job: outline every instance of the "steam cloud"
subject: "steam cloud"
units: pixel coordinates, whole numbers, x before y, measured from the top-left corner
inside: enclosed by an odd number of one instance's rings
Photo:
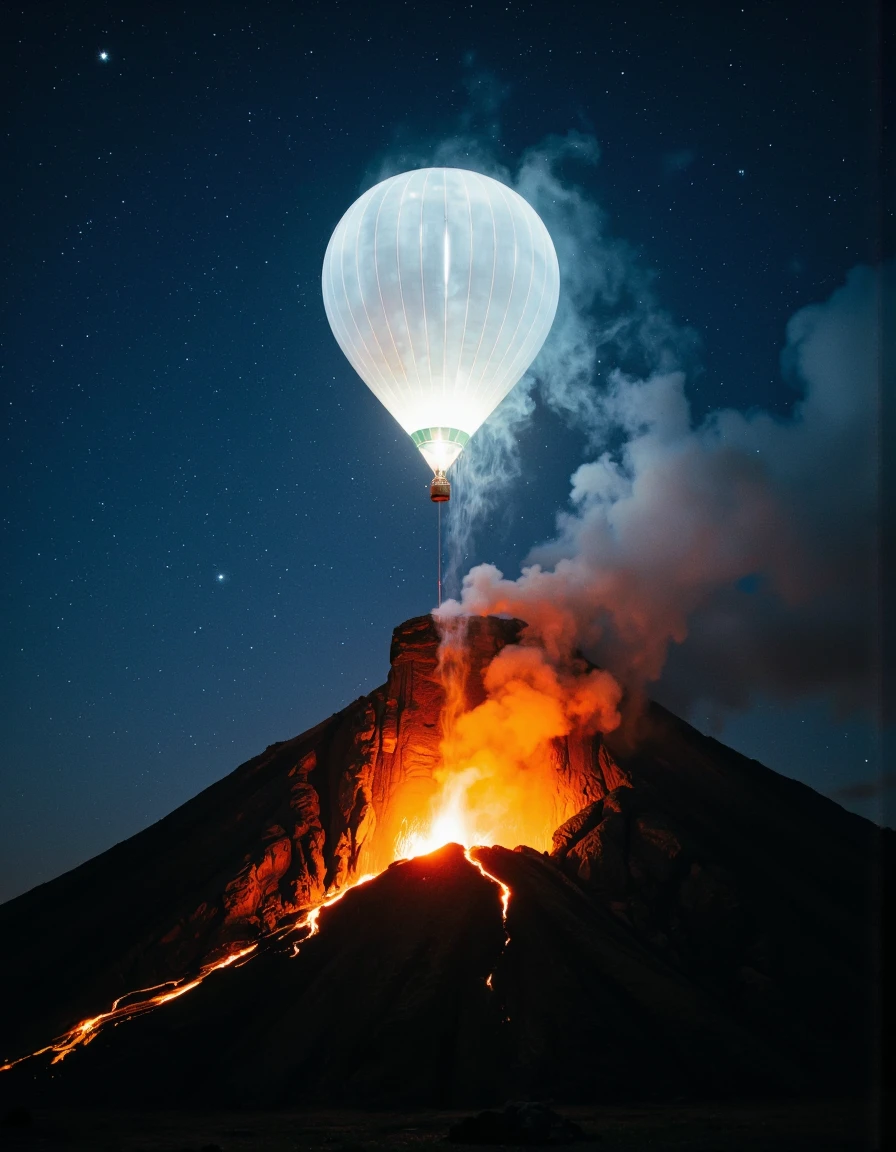
[[[875,558],[878,519],[876,422],[881,270],[857,266],[828,300],[800,309],[788,323],[781,370],[801,397],[786,420],[761,411],[718,410],[695,422],[685,394],[686,373],[698,354],[695,334],[671,320],[627,243],[611,235],[600,207],[563,175],[571,160],[594,165],[600,156],[595,140],[576,132],[550,139],[524,153],[515,170],[494,162],[488,140],[498,133],[494,124],[485,139],[461,134],[429,150],[393,154],[378,176],[421,164],[473,167],[510,184],[536,208],[552,233],[561,269],[561,299],[555,325],[532,370],[470,443],[459,464],[449,527],[448,584],[464,568],[473,530],[519,469],[517,433],[534,408],[535,389],[545,405],[584,433],[592,458],[573,472],[569,507],[558,515],[556,536],[532,550],[518,579],[508,579],[492,565],[479,565],[464,575],[459,598],[443,605],[443,615],[509,613],[530,622],[529,641],[538,641],[557,667],[568,666],[576,649],[632,688],[661,680],[663,698],[684,712],[698,700],[721,709],[746,706],[759,693],[781,699],[824,694],[844,713],[873,705],[872,674],[875,643],[869,609],[877,596]],[[494,121],[500,96],[491,91],[487,111]]]
[[[696,425],[690,417],[682,372],[660,372],[643,379],[612,370],[607,388],[587,398],[592,434],[623,440],[574,472],[569,510],[559,515],[557,537],[533,550],[520,578],[508,581],[491,565],[476,566],[464,579],[460,603],[445,605],[445,612],[507,612],[528,620],[557,657],[578,646],[630,686],[660,679],[671,645],[677,646],[666,689],[683,708],[698,698],[727,706],[744,706],[756,691],[780,697],[825,692],[846,712],[870,703],[873,642],[868,610],[875,597],[874,539],[877,525],[875,399],[877,277],[869,268],[856,268],[826,303],[801,309],[789,323],[783,362],[805,394],[789,420],[722,409]]]

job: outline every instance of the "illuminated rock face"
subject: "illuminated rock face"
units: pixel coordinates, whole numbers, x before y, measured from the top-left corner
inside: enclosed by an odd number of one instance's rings
[[[433,774],[441,763],[442,720],[446,695],[439,663],[439,635],[430,615],[410,620],[395,630],[391,651],[391,667],[386,687],[371,695],[373,735],[365,746],[363,761],[345,771],[355,790],[354,812],[362,814],[363,828],[352,824],[342,852],[348,869],[355,865],[361,874],[383,870],[395,857],[395,844],[407,815],[424,810],[434,791]],[[625,781],[625,776],[598,739],[572,735],[552,742],[551,753],[556,769],[557,810],[573,811]],[[462,702],[455,705],[462,711],[470,711],[484,701],[483,672],[501,649],[518,641],[523,626],[520,621],[473,617],[464,622]]]

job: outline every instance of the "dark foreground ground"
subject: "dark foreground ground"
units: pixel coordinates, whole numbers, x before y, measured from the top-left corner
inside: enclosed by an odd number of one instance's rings
[[[112,1112],[60,1110],[34,1113],[32,1125],[0,1127],[1,1148],[106,1152],[256,1152],[305,1152],[406,1152],[471,1147],[447,1143],[447,1129],[467,1112],[361,1112]],[[865,1152],[876,1148],[869,1108],[859,1102],[826,1100],[813,1102],[575,1107],[556,1109],[582,1126],[586,1138],[571,1147],[582,1152],[777,1152]]]

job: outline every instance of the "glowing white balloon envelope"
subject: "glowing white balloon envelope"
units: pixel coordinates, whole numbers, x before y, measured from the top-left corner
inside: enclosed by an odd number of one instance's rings
[[[427,168],[396,175],[372,187],[351,206],[334,230],[323,261],[322,286],[326,314],[337,341],[356,371],[416,444],[435,473],[432,495],[436,501],[447,499],[450,489],[443,476],[471,437],[522,376],[542,346],[553,322],[559,294],[559,267],[550,235],[537,213],[520,195],[492,178],[459,168]]]

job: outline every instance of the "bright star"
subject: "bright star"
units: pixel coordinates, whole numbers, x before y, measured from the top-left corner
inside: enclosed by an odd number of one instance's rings
[[[218,573],[216,577],[216,582],[222,583],[226,581],[226,575],[223,573]]]
[[[102,62],[107,62],[109,59],[109,55],[107,51],[101,50],[98,54],[98,59]]]

